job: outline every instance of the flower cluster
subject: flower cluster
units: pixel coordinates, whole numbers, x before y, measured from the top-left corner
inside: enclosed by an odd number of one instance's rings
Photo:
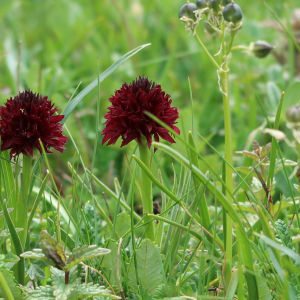
[[[132,140],[137,139],[138,143],[142,145],[141,137],[145,136],[149,149],[152,141],[152,136],[154,136],[154,140],[158,142],[160,137],[171,143],[176,143],[167,130],[144,113],[147,112],[151,113],[179,134],[179,130],[175,125],[176,121],[179,117],[178,111],[176,107],[171,107],[172,101],[169,94],[165,94],[160,85],[156,84],[144,77],[140,77],[130,84],[124,83],[120,89],[116,91],[114,95],[109,99],[112,105],[108,107],[109,111],[104,117],[108,120],[104,123],[107,127],[102,131],[103,139],[102,144],[108,141],[107,145],[115,144],[120,136],[123,140],[121,147],[126,145]]]
[[[62,134],[63,129],[61,123],[58,123],[65,117],[62,115],[54,115],[58,110],[47,98],[37,94],[37,95],[29,90],[19,93],[19,95],[9,99],[4,106],[0,106],[1,151],[11,149],[10,154],[10,158],[16,157],[21,153],[27,156],[33,156],[33,150],[37,148],[41,154],[42,151],[39,140],[42,142],[46,152],[51,153],[49,148],[52,147],[61,152],[66,149],[63,145],[69,139]]]

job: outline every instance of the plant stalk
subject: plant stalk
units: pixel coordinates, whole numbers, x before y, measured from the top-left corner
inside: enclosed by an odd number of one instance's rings
[[[149,220],[150,221],[147,226],[145,234],[145,238],[149,238],[152,242],[153,241],[155,240],[154,231],[154,225],[153,220],[148,214],[153,212],[152,188],[152,182],[144,171],[142,169],[142,188],[143,192],[142,196],[143,214],[145,222],[146,224]],[[139,146],[140,157],[141,161],[145,164],[148,169],[151,170],[150,161],[150,151],[147,145],[147,141],[143,136],[142,141],[143,145],[138,144]]]

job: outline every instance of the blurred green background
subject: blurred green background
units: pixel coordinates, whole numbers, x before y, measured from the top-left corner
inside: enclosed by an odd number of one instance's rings
[[[21,90],[27,88],[48,96],[62,111],[79,83],[81,83],[75,95],[97,77],[99,61],[100,74],[125,53],[138,46],[147,43],[152,43],[120,67],[100,85],[101,115],[96,117],[97,89],[83,99],[66,123],[75,140],[86,165],[90,166],[96,133],[95,118],[100,117],[100,124],[104,122],[104,115],[109,104],[108,98],[125,82],[130,82],[141,74],[161,85],[163,90],[172,95],[173,105],[180,107],[180,117],[179,126],[184,136],[192,127],[192,113],[188,77],[191,83],[194,101],[194,129],[206,137],[219,151],[223,152],[224,142],[222,99],[217,82],[217,75],[211,63],[200,49],[194,37],[186,31],[178,18],[178,12],[185,0],[125,0],[121,1],[113,0],[21,0],[0,0],[0,102],[1,106],[9,97],[16,95],[19,86]],[[234,45],[247,45],[258,40],[265,40],[276,47],[274,54],[260,60],[243,51],[234,51],[230,63],[232,120],[234,135],[233,150],[251,149],[249,142],[256,135],[252,132],[264,123],[264,117],[257,102],[256,96],[261,100],[270,116],[274,115],[281,91],[295,87],[299,70],[295,69],[295,60],[300,59],[295,54],[294,48],[270,13],[261,1],[237,0],[243,11],[243,27],[237,34]],[[102,135],[99,137],[94,172],[109,186],[113,186],[113,178],[121,175],[124,169],[124,149],[130,155],[135,146],[133,142],[126,148],[119,149],[120,143],[109,147],[101,146]],[[62,155],[55,152],[52,156],[52,162],[58,179],[70,181],[70,175],[66,162],[72,161],[75,149],[71,142],[67,143],[68,150]],[[293,11],[300,4],[298,0],[273,0],[267,2],[290,29]],[[205,33],[203,21],[196,31],[212,54],[216,54],[220,48],[220,40]],[[217,170],[220,164],[219,159],[208,147],[204,147],[201,152]],[[290,92],[285,107],[297,102],[300,96]],[[256,138],[262,145],[271,139],[258,131]],[[173,146],[184,153],[184,146],[179,143]],[[235,163],[240,166],[243,162],[243,158],[237,157]],[[200,149],[202,145],[199,138],[196,145]],[[171,169],[168,159],[164,157],[167,166]],[[99,134],[104,128],[101,124]],[[281,127],[284,126],[284,115]],[[295,159],[291,151],[291,159]]]

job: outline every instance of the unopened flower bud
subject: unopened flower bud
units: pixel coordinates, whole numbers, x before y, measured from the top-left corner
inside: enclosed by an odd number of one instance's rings
[[[202,9],[207,7],[208,5],[207,1],[205,0],[196,0],[196,5],[198,9]]]
[[[264,41],[258,41],[253,44],[252,49],[251,49],[254,55],[255,56],[259,58],[263,58],[267,56],[274,47],[272,46],[268,43]]]
[[[184,17],[184,16],[194,20],[196,20],[196,15],[195,17],[194,11],[198,9],[197,8],[196,4],[192,3],[185,3],[181,8],[178,15],[180,19],[181,18]]]
[[[286,112],[286,120],[291,123],[299,123],[300,121],[300,107],[298,106],[293,106],[289,108]]]
[[[221,0],[209,0],[208,2],[208,6],[216,12],[218,12],[220,9]]]
[[[223,11],[223,15],[224,19],[228,22],[231,22],[235,24],[239,23],[242,19],[243,16],[242,11],[239,5],[235,3],[231,3],[227,5],[226,5]]]

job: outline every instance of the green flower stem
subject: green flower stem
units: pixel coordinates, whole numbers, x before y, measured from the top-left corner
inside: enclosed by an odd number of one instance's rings
[[[205,46],[202,42],[197,34],[195,34],[195,37],[197,41],[202,49],[207,55],[212,62],[218,70],[220,70],[220,66],[218,64],[209,52]]]
[[[221,84],[221,89],[223,100],[224,119],[225,135],[225,155],[226,159],[230,165],[233,165],[232,152],[233,154],[232,145],[231,118],[229,99],[229,95],[228,64],[225,39],[225,25],[223,21],[221,28],[222,28],[222,33],[221,37],[222,41],[222,69],[219,73]],[[231,276],[231,272],[232,250],[232,234],[233,224],[232,220],[228,214],[226,214],[226,238],[225,245],[227,260],[227,266],[229,271],[225,273],[225,280],[228,284]],[[225,166],[226,182],[227,189],[226,192],[226,196],[231,205],[234,202],[230,196],[233,192],[233,179],[232,175],[233,171],[228,165]]]
[[[1,271],[0,272],[0,286],[3,293],[4,298],[8,300],[14,300],[14,298],[10,289]]]
[[[19,228],[23,228],[23,230],[19,232],[19,234],[21,242],[23,249],[25,246],[25,242],[26,242],[28,222],[27,217],[28,207],[28,202],[29,192],[32,175],[32,157],[30,156],[23,155],[23,162],[21,180],[21,189],[18,195],[18,201],[16,209],[16,227]]]
[[[152,187],[152,182],[149,177],[148,177],[144,171],[142,171],[142,188],[143,192],[142,199],[143,210],[143,214],[145,217],[144,219],[145,223],[152,220],[153,219],[148,216],[149,213],[153,213]],[[147,168],[151,170],[150,161],[150,151],[147,145],[147,141],[143,136],[142,141],[143,145],[139,145],[140,158],[143,163],[145,164]],[[155,241],[154,230],[154,224],[153,222],[149,222],[147,226],[145,234],[145,238],[149,238],[151,241]]]

